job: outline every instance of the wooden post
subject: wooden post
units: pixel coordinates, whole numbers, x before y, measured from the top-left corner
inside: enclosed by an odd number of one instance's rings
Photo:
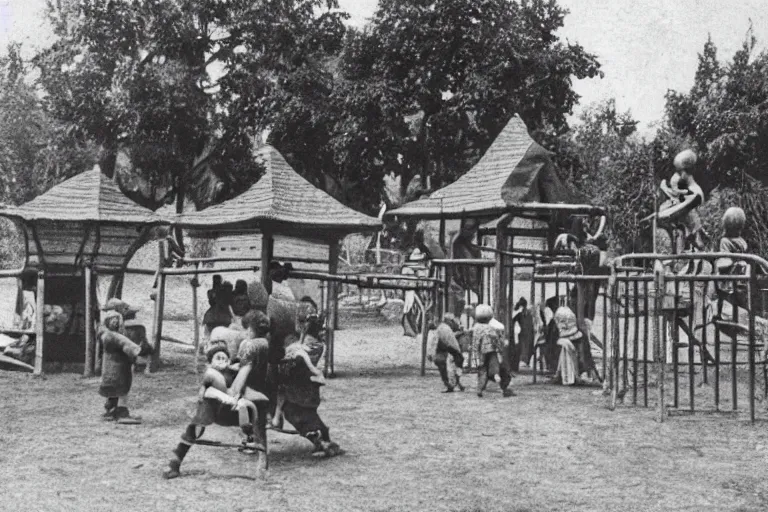
[[[335,282],[329,281],[327,284],[327,314],[326,318],[327,326],[327,336],[326,359],[325,372],[332,376],[334,372],[335,329],[336,328],[335,321],[338,307],[337,286]],[[334,238],[329,243],[329,274],[336,275],[338,270],[338,263],[339,243],[338,239]]]
[[[35,336],[35,348],[34,375],[41,375],[43,372],[43,360],[44,330],[45,332],[44,321],[45,291],[45,279],[44,272],[41,268],[38,272],[37,285]]]
[[[447,254],[445,238],[446,234],[446,221],[444,217],[441,217],[439,225],[439,245],[445,254]]]
[[[85,293],[85,310],[84,314],[85,320],[85,346],[84,377],[92,377],[94,374],[95,362],[94,364],[95,355],[93,329],[93,317],[92,312],[93,302],[93,298],[91,293],[92,289],[92,267],[91,262],[87,262],[84,267]]]
[[[427,345],[429,330],[429,324],[427,316],[426,304],[425,302],[422,318],[422,324],[421,335],[422,339],[421,376],[425,376],[426,361],[427,353]]]
[[[665,287],[663,277],[663,268],[657,260],[653,270],[654,274],[654,309],[653,332],[654,356],[657,364],[658,384],[658,422],[664,422],[666,415],[665,392],[664,387],[665,383],[666,347],[662,340],[660,329],[661,313],[664,291]]]
[[[145,373],[151,373],[159,369],[161,347],[162,327],[164,310],[165,288],[166,275],[163,272],[165,266],[166,256],[166,242],[162,239],[158,244],[159,259],[158,266],[158,276],[153,319],[153,332],[152,334],[154,351],[146,368]]]
[[[508,335],[511,343],[514,337],[510,325],[508,325],[507,302],[507,270],[505,264],[505,255],[497,251],[495,270],[496,279],[494,283],[494,315],[498,320],[504,324],[506,334]],[[508,239],[506,235],[506,228],[513,218],[512,214],[508,213],[500,218],[496,228],[496,232],[497,250],[506,252]]]
[[[618,320],[619,316],[618,288],[617,273],[615,264],[611,266],[611,275],[609,279],[609,292],[611,299],[611,308],[612,328],[610,344],[611,348],[609,354],[611,374],[614,376],[611,380],[612,384],[610,391],[610,401],[609,410],[615,410],[618,398],[619,376],[619,371],[618,362],[621,359],[619,349],[620,344],[619,337],[620,333]],[[608,347],[608,341],[604,346]]]
[[[200,333],[200,323],[198,313],[198,294],[197,290],[199,286],[198,273],[195,272],[194,276],[190,281],[192,292],[193,327],[194,331],[194,362],[195,374],[199,371],[198,365],[199,355]],[[195,270],[199,270],[199,263],[195,263]]]
[[[270,277],[269,267],[273,257],[274,240],[272,234],[267,232],[262,232],[261,259],[261,270],[260,268],[261,281],[268,293],[272,294],[272,281]]]

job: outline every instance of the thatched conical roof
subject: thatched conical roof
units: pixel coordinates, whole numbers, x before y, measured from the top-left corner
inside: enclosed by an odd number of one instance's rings
[[[460,218],[465,216],[490,217],[501,215],[512,207],[520,207],[528,204],[555,203],[571,203],[580,200],[565,187],[556,174],[550,153],[540,146],[530,137],[527,127],[520,117],[515,115],[503,129],[475,166],[453,183],[446,186],[425,197],[388,212],[389,216],[412,216],[426,219],[447,218]]]
[[[266,146],[259,151],[265,167],[265,174],[247,191],[229,200],[202,210],[173,217],[172,223],[195,229],[235,228],[260,230],[267,229],[284,235],[313,232],[315,236],[322,236],[322,230],[344,233],[377,230],[380,226],[379,220],[356,211],[344,205],[325,192],[312,185],[293,170],[280,153],[273,146]]]
[[[10,207],[0,210],[0,216],[30,221],[94,222],[116,224],[144,224],[159,223],[163,220],[151,210],[138,204],[123,194],[115,182],[101,173],[97,165],[92,169],[68,179],[28,202],[16,207]]]

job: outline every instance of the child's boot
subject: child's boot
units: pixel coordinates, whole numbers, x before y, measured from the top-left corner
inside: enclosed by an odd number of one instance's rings
[[[141,418],[137,417],[131,416],[128,408],[123,406],[120,406],[115,409],[115,418],[118,424],[129,425],[134,425],[141,424],[142,422]]]
[[[168,464],[162,475],[164,479],[172,479],[180,476],[180,466],[191,445],[181,442],[173,452],[173,457]]]
[[[108,398],[105,403],[104,406],[105,411],[102,415],[102,419],[106,421],[112,421],[116,420],[115,413],[118,401],[117,398]]]

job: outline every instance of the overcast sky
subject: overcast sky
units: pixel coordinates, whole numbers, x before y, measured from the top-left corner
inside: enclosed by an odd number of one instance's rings
[[[663,116],[664,96],[667,89],[689,90],[697,65],[697,57],[710,33],[718,49],[721,60],[729,59],[744,40],[751,19],[759,50],[768,47],[768,0],[559,0],[559,4],[570,10],[561,37],[580,44],[598,56],[606,76],[601,80],[588,80],[574,84],[585,105],[606,98],[615,97],[620,110],[630,109],[645,131]],[[44,0],[0,0],[0,44],[3,48],[10,39],[23,41],[30,48],[50,41],[50,31],[43,16]],[[377,0],[339,0],[342,8],[351,14],[351,23],[361,27],[377,6]]]

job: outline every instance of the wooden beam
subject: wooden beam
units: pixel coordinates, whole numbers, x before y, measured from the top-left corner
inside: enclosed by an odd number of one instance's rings
[[[334,372],[335,331],[337,327],[338,296],[337,289],[337,284],[334,280],[327,283],[327,321],[327,335],[326,362],[326,372],[333,376]],[[339,244],[338,239],[334,238],[329,241],[329,274],[336,275],[338,268]]]
[[[269,275],[269,270],[270,264],[273,258],[274,241],[273,234],[265,232],[262,234],[261,253],[261,282],[269,294],[272,294],[272,281]]]
[[[194,361],[195,373],[197,374],[199,370],[198,368],[200,336],[200,323],[198,315],[198,293],[197,291],[199,284],[197,271],[194,276],[190,281],[192,292],[192,302],[194,337]],[[200,264],[196,263],[194,268],[198,271]]]
[[[92,274],[92,267],[90,262],[87,262],[84,268],[85,294],[85,310],[84,314],[85,318],[85,346],[84,377],[91,377],[94,375],[95,363],[95,355],[93,329],[93,317]]]
[[[44,324],[45,288],[45,274],[42,269],[38,271],[37,287],[36,308],[35,343],[34,375],[41,375],[43,372],[43,357],[44,333],[45,329]]]
[[[158,244],[158,251],[159,255],[156,292],[153,319],[153,329],[152,333],[153,343],[153,353],[145,370],[146,373],[151,373],[155,371],[159,368],[160,360],[162,333],[162,327],[164,311],[165,287],[166,276],[163,272],[163,267],[166,260],[166,252],[165,241],[161,240]]]

